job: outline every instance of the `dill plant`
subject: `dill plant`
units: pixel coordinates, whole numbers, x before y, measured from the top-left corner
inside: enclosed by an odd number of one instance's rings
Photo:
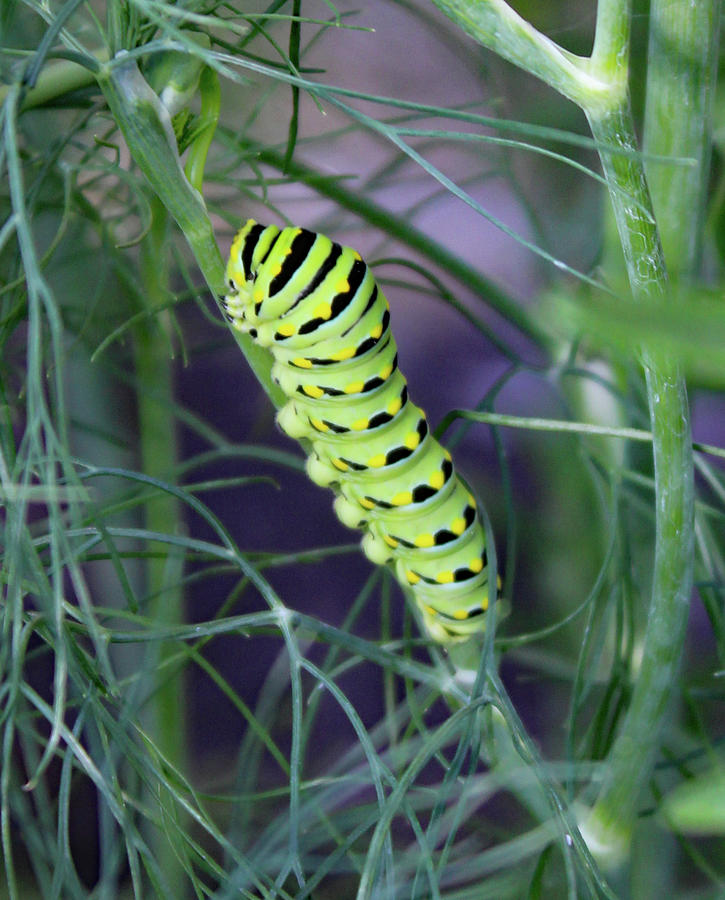
[[[718,4],[652,1],[633,40],[627,0],[591,3],[591,33],[564,32],[578,53],[547,37],[556,27],[500,0],[434,0],[453,25],[422,3],[388,6],[482,68],[473,96],[449,106],[334,84],[317,61],[352,37],[373,44],[385,4],[355,14],[329,5],[276,4],[256,12],[235,3],[139,1],[91,4],[19,0],[2,6],[1,381],[2,585],[0,826],[4,891],[10,897],[608,897],[693,896],[722,884],[722,791],[713,703],[722,702],[723,449],[693,442],[686,382],[723,404],[722,185],[708,191],[718,53]],[[361,227],[389,295],[412,291],[448,324],[446,304],[466,321],[486,383],[470,406],[443,415],[438,430],[467,462],[464,472],[485,495],[503,565],[502,596],[512,615],[478,639],[445,651],[423,640],[386,572],[369,572],[346,536],[324,542],[294,526],[294,512],[312,493],[277,506],[268,492],[302,485],[300,455],[264,431],[280,396],[269,378],[269,359],[247,339],[234,335],[257,380],[224,397],[220,423],[209,386],[197,411],[187,384],[199,367],[233,343],[210,298],[224,293],[222,248],[248,213],[289,221],[298,207],[335,238]],[[524,304],[445,238],[442,214],[430,230],[418,223],[448,202],[470,211],[483,235],[493,225],[536,266],[540,297]],[[516,90],[520,73],[500,67],[495,55],[541,80],[583,111],[591,133],[546,95],[550,122],[507,119],[482,92],[489,77]],[[566,185],[591,185],[554,212],[516,167],[521,154],[535,175],[568,170]],[[694,574],[707,625],[707,651],[683,661]],[[493,179],[503,181],[527,218],[516,228],[482,198]],[[269,545],[261,540],[258,492],[278,515]],[[385,196],[399,185],[414,185],[417,201],[396,213]],[[247,410],[248,444],[229,432],[237,404]],[[214,379],[242,378],[243,357],[229,357]],[[365,135],[381,156],[373,167],[352,151]],[[646,96],[640,149],[630,93]],[[591,235],[575,252],[555,235]],[[465,177],[439,153],[442,147],[467,164]],[[607,193],[611,204],[602,211],[590,197]],[[394,308],[396,335],[409,326]],[[525,475],[510,459],[530,457]],[[470,37],[494,51],[483,58]],[[270,397],[256,406],[258,383]]]

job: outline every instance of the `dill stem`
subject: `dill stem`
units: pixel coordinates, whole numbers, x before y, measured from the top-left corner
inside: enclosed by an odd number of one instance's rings
[[[649,354],[643,353],[653,437],[656,503],[655,559],[652,592],[642,660],[625,721],[609,755],[607,775],[587,824],[592,839],[615,863],[625,855],[635,817],[640,789],[649,778],[676,687],[685,635],[692,582],[694,534],[694,493],[690,422],[685,384],[676,362]],[[716,0],[691,3],[687,0],[653,0],[650,10],[650,34],[644,147],[647,153],[693,159],[691,167],[650,163],[648,173],[658,228],[668,261],[672,290],[695,277],[699,260],[708,156],[710,112],[717,46]],[[610,191],[633,293],[644,298],[666,289],[663,253],[650,228],[631,219],[631,205],[621,193]],[[590,118],[594,136],[605,145],[633,141],[630,117],[621,115],[615,129],[609,123]],[[626,163],[614,164],[615,157],[603,151],[601,159],[613,187],[620,185],[630,191],[644,182],[643,170],[634,183],[626,177]]]
[[[524,22],[504,0],[432,0],[477,41],[541,79],[580,106],[587,115],[608,186],[631,293],[641,304],[668,295],[668,276],[658,228],[659,221],[679,275],[684,257],[674,250],[682,240],[699,247],[696,235],[700,223],[703,165],[683,199],[676,194],[689,188],[672,182],[670,169],[656,182],[656,221],[635,134],[628,94],[631,0],[599,0],[594,46],[591,58],[575,57]],[[651,598],[641,664],[633,688],[631,706],[609,756],[606,778],[585,829],[592,849],[603,857],[624,859],[641,789],[649,778],[677,682],[691,589],[694,528],[694,493],[690,417],[685,383],[677,362],[643,348],[640,356],[645,373],[652,434],[655,475],[655,547]],[[714,62],[715,0],[692,4],[687,0],[653,0],[651,15],[650,72],[648,104],[661,96],[661,110],[648,121],[647,151],[689,153],[696,144],[694,156],[702,162],[707,105],[703,98],[704,71],[712,73]],[[684,217],[682,207],[695,206],[698,218]],[[655,138],[666,133],[670,143]]]
[[[177,459],[176,427],[173,397],[173,377],[168,314],[163,312],[143,320],[134,331],[135,366],[138,386],[137,403],[141,468],[149,477],[166,479]],[[151,689],[150,731],[163,760],[178,771],[187,771],[186,760],[187,735],[185,726],[182,675],[162,664],[177,651],[174,642],[169,641],[159,645],[152,669],[156,682]],[[141,246],[140,267],[145,304],[150,310],[164,305],[169,295],[167,256],[167,214],[158,199],[152,197],[152,225]],[[183,595],[180,585],[180,567],[160,544],[164,553],[148,558],[146,589],[149,602],[148,616],[165,627],[172,627],[183,622]],[[178,532],[181,515],[178,499],[160,489],[145,504],[145,529],[164,534]],[[168,833],[154,831],[155,857],[173,897],[183,891],[184,875]],[[177,818],[172,797],[162,793],[149,800],[161,803],[159,821]]]

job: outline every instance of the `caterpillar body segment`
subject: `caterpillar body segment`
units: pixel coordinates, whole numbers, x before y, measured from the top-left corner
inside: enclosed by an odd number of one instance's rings
[[[250,219],[238,232],[232,244],[226,275],[228,291],[223,303],[230,324],[270,350],[274,358],[272,376],[289,400],[278,413],[279,426],[290,436],[310,442],[307,471],[312,480],[336,490],[335,512],[344,524],[365,530],[361,548],[374,563],[392,565],[397,578],[412,593],[428,633],[440,643],[465,638],[483,629],[489,598],[488,569],[483,525],[472,494],[456,474],[449,453],[431,435],[423,411],[410,400],[405,379],[400,371],[387,301],[358,252],[305,229],[264,226]]]

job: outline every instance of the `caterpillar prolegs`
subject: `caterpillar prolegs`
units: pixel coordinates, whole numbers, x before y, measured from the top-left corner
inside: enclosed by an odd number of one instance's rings
[[[223,302],[231,325],[270,350],[274,358],[272,376],[289,400],[278,413],[278,424],[289,436],[310,441],[307,471],[313,481],[336,490],[335,513],[346,526],[365,529],[361,547],[372,562],[393,564],[398,580],[411,591],[430,635],[441,643],[463,638],[482,629],[489,600],[489,582],[484,529],[473,495],[455,473],[449,452],[431,436],[423,411],[409,399],[406,381],[399,369],[388,304],[369,269],[357,252],[303,228],[264,226],[249,219],[232,243],[226,274],[229,291]]]

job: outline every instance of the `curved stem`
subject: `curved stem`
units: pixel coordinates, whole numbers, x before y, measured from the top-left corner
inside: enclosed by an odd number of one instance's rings
[[[190,184],[183,171],[168,113],[139,70],[135,58],[120,54],[99,71],[98,80],[111,112],[125,139],[132,157],[162,203],[182,230],[205,280],[217,300],[225,292],[224,265],[206,207],[200,193]],[[233,330],[235,338],[257,378],[278,407],[283,403],[283,395],[271,379],[271,355],[245,335]]]
[[[587,825],[594,840],[615,859],[625,854],[641,784],[648,779],[676,680],[685,633],[692,578],[694,536],[694,492],[690,424],[684,380],[674,362],[644,354],[653,437],[656,496],[656,535],[654,581],[642,663],[625,723],[610,754],[608,775]],[[693,278],[698,267],[710,140],[710,110],[718,37],[717,0],[702,0],[695,5],[683,0],[653,0],[650,11],[650,42],[644,143],[647,154],[692,159],[693,166],[650,163],[649,170],[654,206],[675,289]]]
[[[641,664],[627,716],[610,754],[607,778],[585,829],[592,846],[604,855],[624,856],[635,817],[640,790],[650,775],[673,693],[685,634],[689,595],[692,587],[693,517],[693,468],[689,413],[685,383],[676,363],[643,349],[643,357],[653,439],[656,529],[651,601]],[[637,148],[627,89],[630,0],[600,0],[593,54],[589,61],[570,56],[525,23],[501,0],[433,0],[471,35],[579,104],[587,115],[599,152],[608,186],[632,295],[643,304],[668,292],[667,270],[641,158]],[[698,15],[689,0],[653,0],[653,22],[657,22],[657,8],[676,7],[682,17]],[[675,229],[697,228],[697,223],[671,222]],[[681,27],[670,32],[674,41],[691,30]],[[667,116],[678,113],[668,104]],[[700,44],[710,44],[700,34]]]
[[[610,102],[614,83],[612,78],[602,79],[599,72],[589,65],[589,60],[571,53],[537,30],[513,10],[505,0],[433,0],[434,4],[473,38],[522,69],[540,78],[580,106],[596,107],[600,102],[606,105]],[[619,86],[626,91],[626,82]]]

